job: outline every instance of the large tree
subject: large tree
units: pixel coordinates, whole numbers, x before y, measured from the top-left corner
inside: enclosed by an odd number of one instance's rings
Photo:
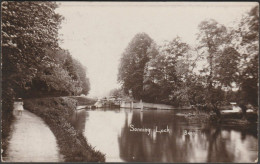
[[[54,12],[57,7],[56,3],[52,2],[6,2],[8,1],[2,3],[2,43],[3,65],[3,81],[9,81],[11,82],[15,80],[14,85],[16,89],[25,88],[26,83],[32,79],[37,72],[38,67],[39,63],[46,62],[45,54],[46,50],[50,49],[54,50],[58,48],[58,29],[62,19],[62,17]]]
[[[206,58],[208,63],[208,67],[204,70],[208,72],[208,86],[209,94],[211,90],[213,86],[213,84],[214,72],[216,68],[216,60],[220,54],[221,47],[224,43],[226,41],[225,38],[227,35],[227,31],[226,27],[220,24],[211,18],[210,20],[206,20],[201,22],[199,25],[199,31],[197,40],[198,39],[200,43],[199,49],[200,48],[201,49]]]
[[[243,57],[244,59],[241,66],[242,70],[241,77],[241,90],[243,93],[241,98],[246,100],[246,102],[256,106],[258,105],[258,93],[257,93],[259,85],[258,80],[258,72],[259,66],[258,68],[259,62],[258,64],[259,56],[259,7],[255,6],[243,17],[239,26],[239,28],[238,32],[239,32],[242,39],[240,43],[240,50],[242,49],[244,53],[243,52]]]
[[[258,93],[259,85],[258,78],[259,62],[259,7],[255,6],[247,13],[243,16],[239,24],[237,29],[233,30],[237,33],[236,41],[238,50],[241,54],[239,70],[240,76],[238,84],[239,88],[239,95],[237,100],[240,106],[243,110],[244,116],[245,116],[248,103],[256,107],[260,104],[258,104],[259,97]]]
[[[218,115],[221,113],[217,110],[217,103],[223,100],[223,91],[223,87],[231,89],[234,85],[239,87],[239,93],[237,93],[237,101],[245,114],[247,104],[257,105],[258,74],[259,34],[258,30],[259,26],[258,17],[259,19],[258,6],[256,6],[247,14],[242,18],[237,28],[228,29],[214,20],[203,21],[199,26],[199,31],[198,38],[200,42],[200,50],[208,60],[208,66],[203,71],[207,73],[207,101],[213,108]],[[219,91],[215,90],[219,87]]]
[[[141,99],[142,98],[143,90],[144,75],[146,63],[150,60],[151,56],[154,55],[151,50],[153,49],[152,47],[154,42],[153,41],[147,34],[143,33],[138,33],[140,34],[136,34],[129,44],[125,51],[122,55],[119,70],[118,77],[118,81],[123,84],[122,85],[126,93],[132,92],[132,94],[133,98],[137,99]]]
[[[217,60],[221,54],[221,50],[225,47],[225,43],[227,42],[228,36],[227,28],[223,25],[220,24],[216,21],[212,19],[208,20],[206,20],[201,22],[198,27],[199,27],[198,39],[200,44],[199,48],[205,57],[208,63],[208,66],[204,69],[204,73],[206,73],[207,79],[207,102],[209,106],[213,106],[213,110],[215,111],[218,116],[220,116],[220,113],[216,106],[216,104],[218,100],[215,96],[214,91],[218,86],[218,81],[215,81],[215,80],[217,76],[216,70],[218,69]]]
[[[189,73],[189,61],[188,56],[190,48],[189,45],[181,41],[180,37],[176,37],[171,41],[166,41],[159,49],[159,54],[150,60],[147,64],[145,72],[145,94],[148,101],[154,102],[154,101],[162,103],[168,103],[177,105],[181,105],[185,100],[187,103],[187,94],[182,92],[186,90],[184,82]]]
[[[15,96],[24,97],[33,93],[38,95],[42,92],[48,94],[54,93],[65,95],[73,94],[88,93],[89,87],[89,82],[86,76],[85,68],[71,56],[69,52],[60,48],[58,44],[58,30],[63,19],[61,15],[55,13],[55,9],[58,7],[56,3],[52,2],[4,2],[2,6],[3,12],[3,18],[2,43],[3,53],[3,81],[9,81],[9,86],[5,85],[4,88],[8,87],[14,90]],[[32,92],[34,88],[36,92]]]

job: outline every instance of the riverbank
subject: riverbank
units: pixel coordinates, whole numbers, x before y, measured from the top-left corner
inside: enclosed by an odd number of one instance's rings
[[[71,116],[76,109],[77,101],[73,99],[65,97],[55,98],[48,98],[32,99],[28,99],[24,101],[24,108],[28,110],[42,118],[50,128],[54,134],[57,140],[58,145],[60,149],[60,152],[64,157],[65,162],[105,162],[105,156],[100,152],[95,150],[92,146],[87,143],[86,139],[83,134],[76,131],[70,122]]]
[[[258,116],[257,112],[251,113],[253,112],[247,112],[246,116],[244,119],[241,112],[235,113],[223,113],[221,114],[221,118],[218,118],[216,114],[212,111],[204,112],[206,111],[201,111],[191,110],[183,111],[179,110],[179,111],[176,115],[180,117],[183,117],[189,121],[194,122],[208,122],[214,124],[218,124],[223,126],[232,127],[238,126],[242,128],[248,128],[252,125],[256,125],[257,124]]]
[[[15,119],[13,124],[8,147],[6,155],[3,159],[3,161],[8,162],[62,162],[63,160],[62,156],[60,156],[58,146],[56,142],[56,138],[55,137],[48,126],[44,122],[41,118],[30,112],[26,110],[24,110],[22,115],[18,115],[18,114],[14,112]]]

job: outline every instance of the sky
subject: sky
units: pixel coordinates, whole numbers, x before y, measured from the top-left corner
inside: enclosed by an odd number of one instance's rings
[[[145,32],[159,45],[166,40],[170,41],[177,36],[181,37],[183,41],[191,45],[196,45],[196,34],[198,31],[198,26],[201,21],[211,18],[228,27],[234,25],[234,21],[238,21],[244,13],[250,10],[254,6],[258,4],[254,2],[194,2],[59,2],[60,7],[55,11],[64,16],[64,20],[59,31],[62,41],[59,45],[63,48],[69,50],[72,56],[81,62],[87,69],[87,75],[90,80],[91,89],[89,93],[89,97],[99,97],[106,96],[110,90],[120,87],[117,81],[117,76],[120,58],[131,39],[138,33]]]

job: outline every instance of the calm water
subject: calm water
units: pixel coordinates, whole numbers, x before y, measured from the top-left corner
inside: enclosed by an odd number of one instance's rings
[[[256,161],[258,149],[257,130],[241,130],[229,129],[222,127],[216,127],[194,121],[187,121],[182,117],[176,116],[176,111],[158,110],[145,110],[141,113],[139,109],[134,110],[126,109],[102,109],[88,111],[83,109],[77,112],[73,117],[73,123],[77,130],[81,131],[86,137],[89,143],[96,149],[106,154],[106,162],[161,162],[251,162]],[[130,127],[152,129],[151,134],[145,132],[129,131],[134,129]],[[156,133],[155,129],[167,129],[167,125],[170,132],[162,133]],[[188,134],[188,132],[193,132]]]

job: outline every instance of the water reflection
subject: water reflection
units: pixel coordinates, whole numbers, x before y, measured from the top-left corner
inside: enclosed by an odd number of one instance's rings
[[[71,116],[71,120],[72,124],[75,128],[76,129],[81,132],[84,132],[85,128],[86,118],[87,120],[89,113],[84,110],[78,110],[77,112],[73,113],[72,118]]]
[[[158,110],[153,110],[140,112],[139,110],[121,109],[113,110],[107,109],[99,110],[89,111],[82,110],[78,112],[73,121],[76,128],[84,133],[89,143],[102,152],[106,154],[106,162],[117,162],[123,161],[130,162],[253,162],[257,157],[257,141],[256,128],[252,131],[242,130],[237,130],[211,126],[194,122],[188,122],[183,118],[176,116],[174,111]],[[157,133],[154,131],[150,134],[142,132],[136,132],[130,131],[129,125],[140,128],[148,128],[155,129],[156,125],[160,129],[168,126],[170,130],[170,133]],[[191,135],[187,134],[187,132],[193,132]]]

